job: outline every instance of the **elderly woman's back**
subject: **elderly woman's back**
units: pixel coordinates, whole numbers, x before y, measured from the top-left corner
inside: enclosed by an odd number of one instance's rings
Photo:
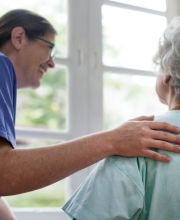
[[[162,152],[171,156],[171,162],[167,164],[150,160],[145,158],[130,158],[115,156],[102,161],[96,167],[82,184],[72,197],[62,209],[71,217],[78,220],[126,220],[124,219],[139,220],[175,220],[180,219],[179,207],[180,201],[180,192],[179,188],[180,184],[180,156],[170,152]],[[180,110],[174,110],[157,117],[156,120],[168,122],[180,127]]]
[[[114,156],[100,162],[63,208],[66,213],[72,218],[79,220],[125,220],[129,219],[134,220],[176,220],[180,219],[179,205],[180,203],[180,156],[170,152],[162,152],[160,153],[167,154],[171,157],[171,162],[168,164],[161,163],[144,158],[129,158]],[[156,88],[157,94],[160,100],[169,107],[169,111],[162,115],[156,117],[155,120],[170,123],[180,127],[180,18],[176,18],[169,26],[160,42],[160,47],[155,59],[156,62],[159,66]],[[164,143],[165,147],[169,143]]]

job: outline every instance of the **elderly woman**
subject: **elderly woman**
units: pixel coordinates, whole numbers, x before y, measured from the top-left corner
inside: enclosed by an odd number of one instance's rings
[[[14,10],[9,12],[0,18],[0,172],[1,176],[0,181],[0,196],[12,195],[30,191],[44,187],[57,181],[105,157],[112,155],[137,156],[139,155],[166,162],[169,161],[169,157],[151,150],[151,146],[162,149],[178,152],[180,152],[180,148],[176,147],[170,143],[164,144],[164,141],[175,142],[180,143],[180,138],[176,138],[176,135],[158,130],[165,130],[170,132],[179,133],[180,129],[175,126],[166,123],[156,122],[152,122],[153,117],[145,117],[139,118],[140,122],[134,121],[130,121],[115,129],[95,134],[55,146],[29,149],[16,149],[15,121],[16,105],[16,94],[17,88],[22,88],[31,87],[35,88],[39,87],[41,78],[48,69],[54,67],[54,62],[52,58],[52,49],[53,51],[56,32],[53,26],[44,18],[32,12],[25,10]],[[6,204],[1,200],[0,205],[0,219],[7,220],[14,219]]]
[[[171,157],[171,163],[164,164],[141,157],[137,158],[129,158],[113,156],[99,163],[98,165],[63,208],[70,217],[77,220],[126,220],[176,220],[180,219],[180,192],[179,188],[180,184],[180,159],[179,155],[169,152],[158,151]],[[157,94],[161,102],[167,105],[169,109],[166,113],[155,118],[156,121],[166,122],[180,127],[180,18],[176,18],[169,26],[165,32],[163,37],[160,42],[160,47],[155,59],[160,68],[156,86]]]

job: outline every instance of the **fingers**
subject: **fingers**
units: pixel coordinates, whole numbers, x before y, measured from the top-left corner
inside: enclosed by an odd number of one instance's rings
[[[154,120],[154,116],[152,115],[150,116],[141,116],[128,120],[131,121],[153,121]]]
[[[152,130],[148,132],[151,132],[149,133],[153,139],[161,140],[166,141],[173,143],[180,144],[180,136],[175,135],[171,133],[159,131]]]
[[[173,125],[168,124],[163,122],[145,121],[133,121],[125,123],[120,127],[117,130],[118,137],[120,137],[120,141],[116,141],[114,146],[116,154],[127,156],[140,156],[140,155],[164,162],[168,162],[170,159],[169,157],[158,152],[153,151],[152,148],[179,153],[180,153],[180,137],[175,134],[180,133],[180,129]],[[142,116],[137,119],[142,119],[147,118],[146,116]],[[174,144],[174,143],[179,144],[179,146]],[[126,148],[123,147],[126,146]]]
[[[179,145],[175,145],[171,143],[166,142],[161,140],[149,140],[149,144],[154,148],[160,149],[162,150],[169,151],[177,153],[180,153],[180,147]]]
[[[149,158],[153,160],[155,160],[167,163],[168,162],[170,161],[170,157],[169,157],[165,155],[163,155],[159,153],[152,150],[147,150],[143,152],[143,156]]]
[[[151,129],[158,130],[162,130],[174,133],[180,133],[180,128],[177,127],[173,125],[163,122],[148,122]]]

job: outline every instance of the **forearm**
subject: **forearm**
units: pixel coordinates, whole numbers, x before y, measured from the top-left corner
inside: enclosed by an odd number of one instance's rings
[[[9,195],[21,193],[34,190],[46,186],[59,180],[105,157],[112,155],[135,156],[144,156],[164,162],[170,161],[168,157],[152,150],[151,147],[176,152],[180,152],[180,147],[173,144],[176,143],[180,144],[180,138],[170,132],[178,133],[180,132],[180,128],[164,123],[143,121],[145,122],[128,122],[113,130],[93,135],[69,142],[55,146],[43,148],[29,149],[20,149],[14,150],[10,148],[7,142],[0,140],[0,172],[1,176],[0,181],[0,195]],[[169,132],[157,131],[159,130],[164,130]]]
[[[8,195],[17,194],[38,189],[44,187],[61,179],[71,174],[76,171],[85,167],[103,158],[112,154],[112,150],[110,145],[106,142],[106,133],[101,133],[82,138],[81,139],[55,146],[33,149],[18,149],[14,150],[7,147],[0,151],[0,171],[1,175],[0,182],[0,195]]]

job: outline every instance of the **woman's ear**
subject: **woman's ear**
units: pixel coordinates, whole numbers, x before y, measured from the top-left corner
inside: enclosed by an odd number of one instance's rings
[[[24,44],[26,40],[26,36],[25,31],[23,27],[17,27],[13,28],[13,29],[11,33],[11,42],[15,49],[20,50]]]
[[[170,74],[165,74],[163,78],[163,84],[167,86],[171,85],[171,81],[172,77]]]

